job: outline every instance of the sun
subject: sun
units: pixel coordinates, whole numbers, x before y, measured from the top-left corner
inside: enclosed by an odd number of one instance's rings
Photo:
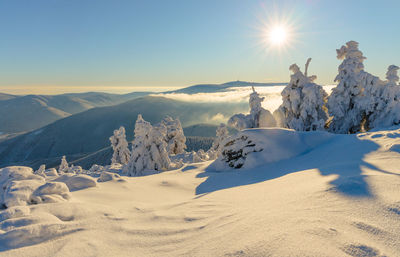
[[[288,33],[286,28],[278,25],[273,27],[268,31],[268,39],[271,45],[280,46],[283,44],[285,44],[288,38]]]
[[[276,58],[282,61],[282,57],[290,54],[293,49],[296,49],[299,44],[303,44],[302,40],[304,37],[305,29],[306,27],[304,23],[303,16],[297,11],[291,7],[271,5],[264,5],[266,6],[261,6],[260,13],[256,15],[256,22],[254,26],[253,36],[257,39],[255,43],[257,48],[263,56],[270,58]]]

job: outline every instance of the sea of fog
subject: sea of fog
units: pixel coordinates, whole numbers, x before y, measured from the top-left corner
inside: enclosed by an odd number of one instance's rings
[[[191,102],[199,102],[203,103],[210,102],[247,102],[252,91],[251,87],[232,87],[223,92],[201,93],[193,94],[177,93],[173,93],[161,94],[161,96],[176,100]],[[265,98],[262,105],[266,109],[272,112],[274,111],[281,105],[282,101],[281,93],[285,86],[262,86],[260,87],[255,87],[255,89],[261,96]],[[327,85],[323,87],[329,95],[332,89],[336,85]]]

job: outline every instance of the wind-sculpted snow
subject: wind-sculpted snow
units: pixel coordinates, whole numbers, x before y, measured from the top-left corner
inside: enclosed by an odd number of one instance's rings
[[[0,210],[0,252],[5,256],[248,256],[397,256],[400,250],[400,203],[399,199],[400,163],[398,148],[400,144],[400,127],[394,127],[390,129],[352,135],[338,135],[325,132],[299,132],[283,129],[252,129],[242,132],[264,151],[248,153],[244,167],[226,172],[216,172],[211,162],[188,163],[179,169],[141,177],[120,177],[122,166],[118,164],[103,167],[98,165],[85,172],[100,182],[96,187],[69,192],[71,199],[53,203],[29,203]],[[57,192],[67,192],[67,188],[54,181],[58,176],[48,176],[50,170],[45,170],[46,177],[35,175],[28,167],[10,167],[8,171],[19,170],[12,177],[16,179],[41,181],[42,185],[34,189],[32,195],[53,195]],[[251,159],[257,166],[248,165]],[[68,173],[64,177],[75,176]]]
[[[70,199],[70,191],[74,191],[96,186],[97,184],[94,178],[86,175],[69,173],[59,176],[56,174],[50,174],[47,176],[45,171],[42,176],[36,175],[30,167],[16,166],[12,166],[0,169],[0,204],[6,208],[17,206],[23,206],[33,204],[55,202],[61,202]]]
[[[94,178],[91,177],[83,174],[78,174],[74,175],[70,174],[66,174],[62,175],[53,181],[58,181],[62,182],[66,184],[70,191],[73,191],[85,189],[91,187],[95,187],[97,184]]]
[[[89,176],[68,174],[60,176],[43,171],[42,176],[34,174],[32,169],[28,167],[16,166],[7,167],[0,170],[0,203],[3,208],[0,212],[0,251],[5,249],[16,248],[39,243],[49,240],[53,240],[59,237],[79,230],[64,223],[63,215],[56,215],[47,211],[40,211],[36,212],[34,206],[45,204],[59,204],[68,201],[71,197],[70,191],[96,186],[96,181]]]

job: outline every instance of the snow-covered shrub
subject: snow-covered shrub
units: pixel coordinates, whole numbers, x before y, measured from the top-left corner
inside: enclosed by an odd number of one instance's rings
[[[242,133],[238,133],[238,135],[229,138],[226,142],[222,150],[222,152],[218,160],[224,162],[226,162],[229,167],[234,168],[241,168],[244,164],[248,154],[252,152],[259,152],[264,149],[256,145],[254,140],[247,135]]]
[[[192,161],[190,162],[195,163],[202,162],[210,160],[210,158],[209,153],[204,151],[205,150],[200,149],[200,150],[196,152],[194,151],[191,152],[192,157]]]
[[[332,91],[328,99],[327,105],[329,113],[332,119],[329,125],[329,131],[336,133],[355,133],[364,129],[365,123],[369,120],[368,115],[376,111],[377,105],[377,98],[380,90],[381,82],[378,78],[364,71],[363,61],[366,59],[358,48],[358,43],[354,41],[348,41],[346,45],[337,50],[337,58],[343,60],[338,69],[339,73],[334,80],[340,82]]]
[[[247,128],[272,127],[276,125],[275,119],[270,112],[262,107],[262,103],[265,97],[261,97],[255,90],[253,86],[252,88],[253,92],[250,95],[249,101],[250,109],[250,114],[247,115],[243,114],[238,114],[234,115],[229,119],[228,124],[233,127],[240,130]]]
[[[300,131],[323,130],[327,119],[327,114],[324,108],[326,100],[327,94],[320,85],[313,82],[316,78],[316,76],[307,77],[307,71],[311,58],[307,59],[305,74],[302,73],[296,64],[291,65],[289,69],[293,72],[290,82],[284,89],[281,94],[282,96],[282,104],[274,113],[275,118],[279,126]]]
[[[229,132],[227,127],[226,124],[221,123],[217,129],[216,132],[216,137],[211,147],[207,152],[209,160],[210,159],[214,159],[218,157],[221,152],[225,142],[229,136]]]
[[[180,154],[184,152],[186,148],[186,138],[184,135],[184,133],[180,122],[179,119],[174,119],[169,116],[168,116],[162,121],[162,125],[163,123],[167,129],[166,133],[165,140],[167,144],[167,152],[171,155],[176,154]]]
[[[43,165],[40,165],[39,169],[34,172],[34,174],[39,175],[43,177],[47,176],[46,175],[45,172],[46,168],[45,164],[41,164]]]
[[[83,170],[81,166],[77,166],[71,165],[71,166],[70,168],[69,166],[68,173],[78,174],[82,174],[83,172]]]
[[[61,164],[59,166],[58,172],[59,174],[66,173],[67,173],[69,169],[69,165],[66,159],[66,156],[64,155],[61,160]]]
[[[141,115],[139,115],[135,125],[135,138],[132,146],[131,157],[127,165],[124,166],[123,172],[130,176],[138,176],[162,171],[168,169],[171,163],[166,148],[165,136],[167,132],[166,126],[162,123],[154,127],[148,122],[143,119]]]
[[[114,135],[109,138],[110,140],[113,151],[113,155],[112,158],[111,163],[116,163],[127,164],[130,158],[130,152],[128,148],[128,143],[126,139],[125,129],[122,125],[118,130],[114,130],[113,134]]]
[[[104,169],[104,167],[100,165],[96,164],[93,164],[91,168],[90,167],[89,171],[91,174],[96,173],[102,172]]]

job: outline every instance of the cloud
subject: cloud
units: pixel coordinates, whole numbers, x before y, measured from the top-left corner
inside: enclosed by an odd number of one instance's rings
[[[211,121],[217,122],[221,122],[221,123],[226,121],[229,117],[225,117],[222,113],[217,113],[217,114],[211,117]]]
[[[157,95],[176,100],[184,101],[188,102],[209,103],[241,103],[248,102],[249,96],[252,91],[251,87],[234,87],[222,92],[206,93],[189,94],[181,93],[157,94]],[[264,101],[262,104],[264,108],[272,112],[276,110],[280,106],[282,102],[281,93],[285,86],[271,86],[267,87],[255,87],[255,90],[263,97],[265,97]],[[334,85],[323,86],[329,95]]]
[[[184,101],[188,102],[209,103],[241,103],[248,102],[249,96],[252,91],[251,87],[236,87],[223,92],[205,93],[190,94],[180,93],[158,94],[156,95],[176,100]],[[270,87],[257,87],[255,88],[258,93],[265,98],[263,105],[267,110],[273,111],[278,108],[282,101],[280,94],[284,87],[285,86],[272,86]],[[212,117],[216,120],[222,120],[221,117]]]

